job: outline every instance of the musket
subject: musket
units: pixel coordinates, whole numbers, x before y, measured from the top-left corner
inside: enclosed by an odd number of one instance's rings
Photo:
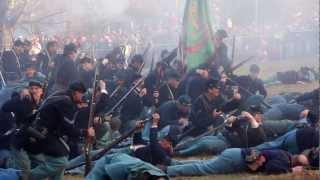
[[[47,49],[48,48],[44,48],[44,50],[48,58],[48,67],[45,68],[48,68],[48,71],[47,79],[50,80],[52,75],[52,71],[50,69],[49,71],[49,67],[52,62],[52,58]]]
[[[0,79],[1,77],[2,84],[1,88],[6,87],[6,83],[4,77],[2,73],[2,68],[1,66],[0,75]],[[3,55],[3,51],[5,50],[1,51],[0,60],[1,61],[2,61]]]
[[[165,83],[166,86],[169,92],[171,99],[171,100],[175,100],[175,99],[174,95],[169,85],[167,84],[169,83]]]
[[[92,127],[93,125],[94,116],[96,105],[96,93],[98,80],[99,70],[99,62],[98,62],[95,68],[94,79],[92,91],[91,101],[90,108],[88,124],[88,129]],[[91,136],[87,135],[85,145],[85,175],[86,175],[90,172],[91,168],[91,158],[90,156],[93,142],[93,138]]]
[[[119,100],[108,112],[104,114],[104,117],[111,115],[124,101],[135,89],[137,87],[144,81],[144,78],[141,78],[138,82],[131,87]]]
[[[125,59],[126,66],[128,66],[128,60],[132,58],[136,51],[136,49],[132,49],[134,50],[131,50],[129,55],[128,58]]]
[[[149,51],[151,47],[151,43],[149,42],[147,46],[142,55],[144,57],[145,59],[145,57]]]
[[[112,92],[113,93],[111,93],[109,98],[113,98],[116,93],[120,90],[121,86],[122,85],[118,85]]]
[[[169,55],[162,59],[162,61],[168,63],[166,64],[170,65],[172,61],[175,57],[177,57],[178,52],[178,48],[176,48],[172,50]]]
[[[14,50],[11,50],[13,53],[16,59],[16,61],[18,68],[20,78],[22,78],[22,72],[21,67],[22,69],[21,65],[20,60],[18,56]]]
[[[206,132],[205,132],[202,134],[190,140],[184,141],[183,143],[179,144],[175,147],[175,149],[179,149],[182,146],[188,143],[195,142],[203,137],[208,136],[212,134],[214,134],[219,130],[225,127],[228,123],[228,118],[229,118],[235,114],[238,110],[236,109],[227,114],[224,114],[220,115],[221,117],[225,119],[223,123],[214,128],[211,129]],[[182,140],[182,138],[178,138],[181,140]],[[187,135],[183,136],[186,137],[186,136]]]
[[[1,66],[0,75],[0,79],[1,77],[2,84],[1,88],[6,87],[6,85],[7,85],[3,75],[2,70],[3,70]],[[0,61],[2,61],[4,50],[2,50],[1,53],[0,57]]]
[[[188,129],[178,138],[178,142],[179,142],[184,138],[190,135],[193,131],[198,129],[198,127],[192,126],[192,127]],[[224,113],[220,114],[220,117],[224,118],[224,119],[233,115],[239,110],[237,109],[235,109],[227,113]],[[210,115],[212,110],[208,107],[205,104],[205,111],[206,109],[207,113],[210,113]]]
[[[236,46],[235,48],[236,42],[236,36],[233,36],[232,43],[232,51],[231,58],[231,62],[234,62],[235,50]]]
[[[91,161],[92,160],[94,161],[99,159],[104,156],[107,152],[113,148],[124,140],[126,139],[136,132],[139,128],[137,126],[126,132],[120,137],[116,139],[92,157]],[[82,162],[78,164],[70,167],[67,167],[66,170],[67,171],[80,167],[86,164],[85,162]],[[145,120],[141,123],[144,123],[148,121],[150,121],[150,119],[146,119],[148,120]]]
[[[5,81],[4,77],[1,70],[0,71],[0,79],[1,77],[2,87],[1,85],[2,88],[7,86],[7,85]]]
[[[149,74],[151,74],[153,70],[155,59],[155,51],[153,51],[152,54],[152,58],[150,68],[149,70]]]
[[[142,55],[143,59],[145,59],[147,54],[149,51],[151,47],[151,43],[148,43],[148,45],[144,51]],[[145,65],[145,61],[143,61],[143,62],[139,68],[138,73],[138,74],[142,74],[141,73]]]
[[[229,81],[237,86],[242,90],[244,91],[251,96],[252,96],[256,95],[254,94],[247,89],[241,86],[238,82],[231,80],[231,78],[228,78]],[[272,109],[272,106],[263,100],[260,102],[265,106],[270,109],[271,107]]]
[[[252,60],[254,60],[252,59],[256,56],[250,56],[250,57],[242,61],[233,67],[231,68],[229,72],[226,72],[227,73],[232,73],[239,68],[248,62]],[[226,71],[224,69],[221,74],[225,72]]]
[[[52,61],[52,59],[47,49],[46,48],[44,49],[46,56],[47,54],[48,60],[48,67],[45,68],[48,70],[48,74],[44,83],[43,87],[44,91],[43,89],[43,93],[46,97],[49,84],[49,80],[50,81],[52,76],[52,72],[49,68],[50,65]]]
[[[138,70],[138,74],[142,74],[141,73],[145,65],[145,64],[144,60],[143,62],[139,68]]]

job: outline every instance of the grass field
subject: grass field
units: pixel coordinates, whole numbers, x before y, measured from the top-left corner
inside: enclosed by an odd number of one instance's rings
[[[198,177],[183,177],[171,178],[174,180],[235,180],[281,180],[285,179],[292,180],[320,180],[320,171],[306,171],[306,172],[299,174],[270,175],[256,174],[249,174],[245,173],[239,174],[221,175]],[[251,62],[256,63],[260,65],[262,70],[262,78],[270,76],[278,71],[284,71],[292,69],[298,69],[299,67],[308,65],[310,67],[314,67],[315,69],[319,69],[319,62],[314,59],[303,59],[299,60],[288,61],[272,62]],[[319,82],[315,82],[311,83],[304,84],[286,85],[276,85],[267,87],[268,92],[269,96],[272,96],[284,92],[303,92],[310,91],[318,87],[319,87]],[[246,74],[248,71],[248,65],[246,65],[238,70],[237,69],[237,74]],[[79,180],[83,179],[82,177],[66,176],[65,179],[68,180]],[[206,159],[211,158],[208,156],[201,156],[197,157],[190,158],[193,159]]]
[[[305,66],[319,70],[319,58],[315,57],[314,58],[298,59],[287,60],[277,61],[264,61],[254,60],[249,62],[238,69],[235,73],[238,74],[247,74],[248,71],[251,64],[256,64],[260,66],[261,70],[261,78],[264,79],[268,77],[277,72],[281,72],[289,70],[298,70],[300,67]]]

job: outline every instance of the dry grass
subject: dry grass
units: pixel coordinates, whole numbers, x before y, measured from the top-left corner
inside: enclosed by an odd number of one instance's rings
[[[301,174],[290,174],[274,175],[254,174],[242,173],[242,174],[222,175],[207,176],[197,177],[182,177],[170,178],[173,180],[224,180],[282,180],[286,179],[291,180],[320,180],[320,172],[318,171],[307,171]],[[85,178],[78,176],[65,176],[65,180],[82,180]]]
[[[209,176],[197,177],[184,177],[170,178],[173,180],[223,180],[282,180],[286,179],[291,180],[320,180],[319,172],[317,171],[310,171],[300,174],[295,174],[273,175],[253,174],[242,173],[242,174],[222,175]],[[85,178],[78,176],[65,176],[65,180],[81,180]]]
[[[223,175],[210,176],[200,177],[193,177],[195,178],[189,177],[185,177],[171,178],[174,180],[220,180],[281,180],[285,179],[292,180],[319,180],[319,173],[317,172],[305,172],[307,173],[296,175],[291,174],[279,175],[269,175],[249,174],[243,173],[243,174]]]
[[[244,75],[242,74],[247,74],[249,70],[250,64],[256,64],[260,65],[262,78],[264,79],[276,73],[277,72],[281,72],[291,70],[298,70],[300,67],[305,66],[319,70],[319,59],[315,57],[314,58],[302,59],[297,59],[278,61],[258,61],[260,60],[251,61],[239,68],[239,69],[234,73]]]
[[[67,180],[82,180],[85,178],[78,176],[65,176],[64,179]]]
[[[268,175],[258,174],[250,174],[246,173],[238,174],[224,175],[220,175],[197,177],[183,177],[171,178],[174,180],[213,180],[211,179],[218,180],[281,180],[285,179],[296,180],[320,180],[320,171],[306,171],[305,173],[299,174]],[[262,69],[262,77],[265,78],[270,76],[278,71],[284,71],[292,69],[297,69],[302,66],[314,67],[318,70],[319,62],[315,59],[304,59],[300,60],[287,61],[269,62],[251,62],[256,63],[260,65]],[[314,82],[312,83],[303,84],[287,85],[276,85],[267,87],[269,96],[275,95],[284,92],[303,92],[310,91],[318,87],[319,87],[319,82]],[[246,74],[248,71],[248,65],[247,65],[237,70],[237,74]],[[65,176],[65,180],[81,180],[85,178],[76,176]],[[204,155],[202,156],[187,158],[188,159],[207,159],[212,157]]]
[[[281,85],[276,85],[268,86],[267,88],[268,94],[269,96],[273,96],[284,92],[305,92],[310,91],[319,87],[319,82],[311,82],[313,83],[299,84]]]

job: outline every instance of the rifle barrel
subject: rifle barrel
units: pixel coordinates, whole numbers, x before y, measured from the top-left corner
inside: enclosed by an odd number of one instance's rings
[[[88,124],[88,128],[90,128],[93,126],[93,122],[95,110],[96,104],[96,92],[98,80],[99,68],[99,63],[98,63],[95,68],[94,80],[93,84],[91,100],[89,116]],[[85,165],[85,175],[86,175],[90,172],[91,166],[91,158],[90,156],[92,147],[93,139],[91,136],[87,135],[86,139],[85,148],[85,160],[86,158]]]
[[[108,116],[114,112],[123,102],[133,91],[133,90],[143,82],[144,78],[140,79],[131,89],[129,89],[127,93],[122,97],[121,98],[108,112],[104,114],[104,116]]]

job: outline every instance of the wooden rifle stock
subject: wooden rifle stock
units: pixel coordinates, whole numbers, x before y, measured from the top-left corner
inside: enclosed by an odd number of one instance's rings
[[[94,80],[92,91],[91,101],[90,108],[88,124],[88,129],[92,127],[93,125],[94,116],[96,104],[96,92],[98,80],[99,68],[98,64],[97,64],[95,69]],[[85,148],[85,175],[86,175],[90,172],[91,168],[91,159],[90,155],[92,147],[93,141],[93,137],[87,135],[86,139]]]

